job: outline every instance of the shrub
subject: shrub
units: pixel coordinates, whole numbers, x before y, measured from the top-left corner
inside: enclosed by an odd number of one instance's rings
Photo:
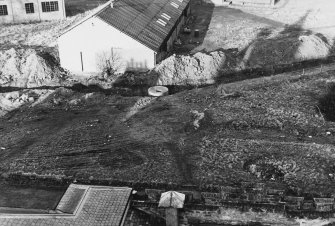
[[[122,68],[122,59],[119,53],[118,53],[112,49],[110,50],[112,51],[103,51],[98,54],[97,55],[97,66],[99,70],[105,79],[111,78],[115,78],[117,74]]]

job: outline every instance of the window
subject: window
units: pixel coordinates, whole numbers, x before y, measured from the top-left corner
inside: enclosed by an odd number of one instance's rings
[[[156,22],[163,26],[165,26],[167,23],[161,19],[158,19]]]
[[[167,20],[170,20],[172,18],[170,16],[165,13],[161,14],[161,16]]]
[[[34,4],[32,3],[26,3],[25,6],[26,13],[29,14],[34,13]]]
[[[42,2],[42,12],[48,12],[59,11],[58,2],[56,1],[52,1],[50,2]]]
[[[7,6],[8,5],[0,5],[0,16],[3,16],[8,15]]]
[[[179,5],[174,2],[171,2],[171,5],[176,8],[179,8]]]

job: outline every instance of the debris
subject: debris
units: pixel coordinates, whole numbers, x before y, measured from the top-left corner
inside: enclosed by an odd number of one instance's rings
[[[225,53],[222,51],[214,51],[216,52],[206,53],[199,52],[193,55],[173,55],[166,59],[161,62],[153,71],[158,74],[158,78],[157,85],[193,85],[210,84],[215,83],[215,80],[221,71],[226,70],[221,66],[225,64],[227,59]]]
[[[80,104],[81,100],[79,99],[74,99],[68,102],[70,103],[68,104],[72,105],[76,105]]]
[[[0,86],[26,87],[51,86],[60,85],[63,80],[64,73],[58,64],[56,60],[52,56],[45,53],[39,52],[33,49],[15,49],[13,48],[8,50],[0,51]]]
[[[187,26],[183,29],[183,32],[186,34],[190,34],[191,33],[191,29]]]
[[[193,122],[194,129],[196,129],[197,130],[200,126],[200,121],[204,118],[205,114],[204,113],[200,113],[196,110],[191,110],[191,114],[192,113],[194,118],[195,118]]]
[[[179,38],[173,43],[176,45],[182,45],[182,43],[180,39]]]

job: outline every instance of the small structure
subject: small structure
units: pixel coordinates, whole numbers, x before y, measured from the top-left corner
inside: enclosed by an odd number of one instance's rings
[[[163,207],[167,209],[165,209],[166,217],[166,226],[178,226],[178,208],[183,208],[185,199],[185,194],[173,191],[169,191],[161,194],[161,196],[158,207]]]
[[[106,62],[117,67],[117,72],[123,72],[127,70],[134,71],[144,71],[152,68],[159,62],[165,58],[171,49],[186,18],[190,12],[190,7],[189,0],[113,0],[103,5],[90,15],[63,33],[58,39],[59,54],[61,66],[73,72],[99,72],[101,67],[99,65]]]
[[[49,1],[45,0],[0,0],[0,24],[17,23],[30,22],[50,20],[57,20],[66,18],[65,5],[64,0],[53,0]]]
[[[333,210],[334,208],[334,198],[314,198],[315,205],[316,207],[316,211],[321,212],[329,212]]]
[[[52,226],[66,225],[77,226],[108,225],[115,226],[123,226],[127,212],[130,204],[131,188],[123,187],[93,186],[85,185],[71,184],[58,204],[56,210],[44,214],[22,211],[18,214],[18,209],[14,209],[12,214],[9,208],[6,209],[6,213],[0,215],[0,226],[21,226],[25,225]]]

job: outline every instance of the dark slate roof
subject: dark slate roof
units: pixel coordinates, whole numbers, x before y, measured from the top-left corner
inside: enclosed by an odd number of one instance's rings
[[[143,44],[153,50],[157,52],[172,29],[178,19],[189,2],[189,0],[184,0],[181,2],[178,0],[115,0],[113,7],[107,6],[97,14],[97,17]],[[157,22],[158,18],[168,23],[164,26],[163,26]],[[161,16],[162,12],[170,16],[170,21]],[[176,8],[170,4],[173,2],[180,6]]]
[[[130,188],[109,187],[71,184],[60,201],[56,209],[58,213],[42,214],[25,214],[25,212],[15,214],[1,213],[0,216],[0,226],[32,226],[34,225],[39,226],[61,226],[65,225],[74,226],[97,226],[101,225],[120,226],[125,218],[127,209],[129,206],[129,201],[132,189]]]

